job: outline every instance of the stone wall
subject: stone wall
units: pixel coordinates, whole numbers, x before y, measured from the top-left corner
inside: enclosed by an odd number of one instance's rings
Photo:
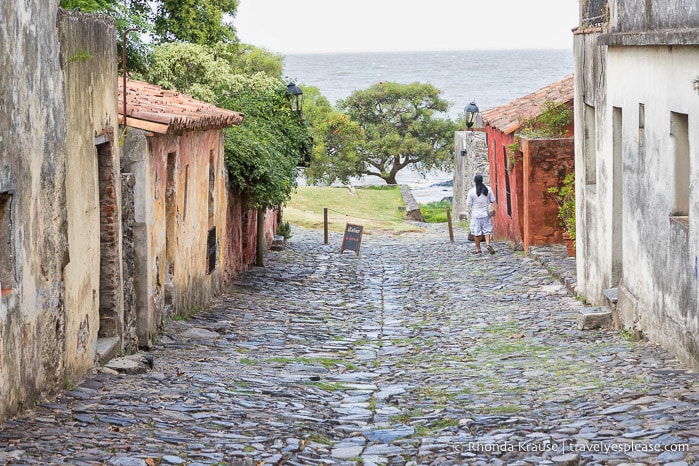
[[[466,206],[466,196],[468,192],[474,185],[474,177],[478,174],[482,175],[485,183],[489,186],[491,182],[486,137],[484,131],[457,131],[455,135],[454,156],[455,164],[453,186],[453,204],[454,218],[458,221],[468,221],[470,215]]]

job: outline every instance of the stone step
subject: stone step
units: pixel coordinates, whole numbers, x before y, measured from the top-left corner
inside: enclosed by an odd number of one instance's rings
[[[98,338],[97,342],[97,346],[96,353],[98,361],[100,365],[104,365],[110,360],[119,355],[120,351],[120,341],[118,337],[108,337],[106,338]]]
[[[611,329],[613,326],[613,318],[611,310],[606,309],[599,307],[589,307],[587,308],[583,308],[579,313],[577,320],[577,328],[580,330],[605,329]]]

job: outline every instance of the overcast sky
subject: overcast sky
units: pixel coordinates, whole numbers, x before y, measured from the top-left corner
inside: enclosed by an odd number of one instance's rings
[[[578,0],[324,0],[241,0],[234,23],[243,42],[284,54],[389,51],[522,49],[572,49],[572,30],[578,23]]]

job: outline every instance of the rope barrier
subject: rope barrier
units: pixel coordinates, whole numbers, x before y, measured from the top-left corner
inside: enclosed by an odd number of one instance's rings
[[[326,208],[330,211],[349,217],[365,220],[372,220],[393,221],[401,221],[405,219],[392,218],[366,217],[359,216],[355,215],[352,215],[345,213],[329,208]]]

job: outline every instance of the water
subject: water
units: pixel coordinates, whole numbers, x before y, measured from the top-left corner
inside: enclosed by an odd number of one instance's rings
[[[323,95],[333,104],[357,91],[382,81],[405,83],[417,82],[430,83],[442,91],[441,96],[451,104],[446,116],[455,119],[460,117],[468,103],[474,100],[481,111],[503,105],[548,85],[573,72],[573,50],[554,50],[451,51],[338,54],[294,54],[286,56],[284,75],[298,83],[301,87],[308,85],[318,87]],[[452,172],[432,172],[425,180],[414,172],[404,169],[397,175],[398,183],[410,185],[417,201],[421,203],[440,200],[451,195],[451,187],[433,186],[437,183],[452,180]],[[354,180],[356,185],[383,184],[383,180],[376,177],[365,177],[359,180]]]

